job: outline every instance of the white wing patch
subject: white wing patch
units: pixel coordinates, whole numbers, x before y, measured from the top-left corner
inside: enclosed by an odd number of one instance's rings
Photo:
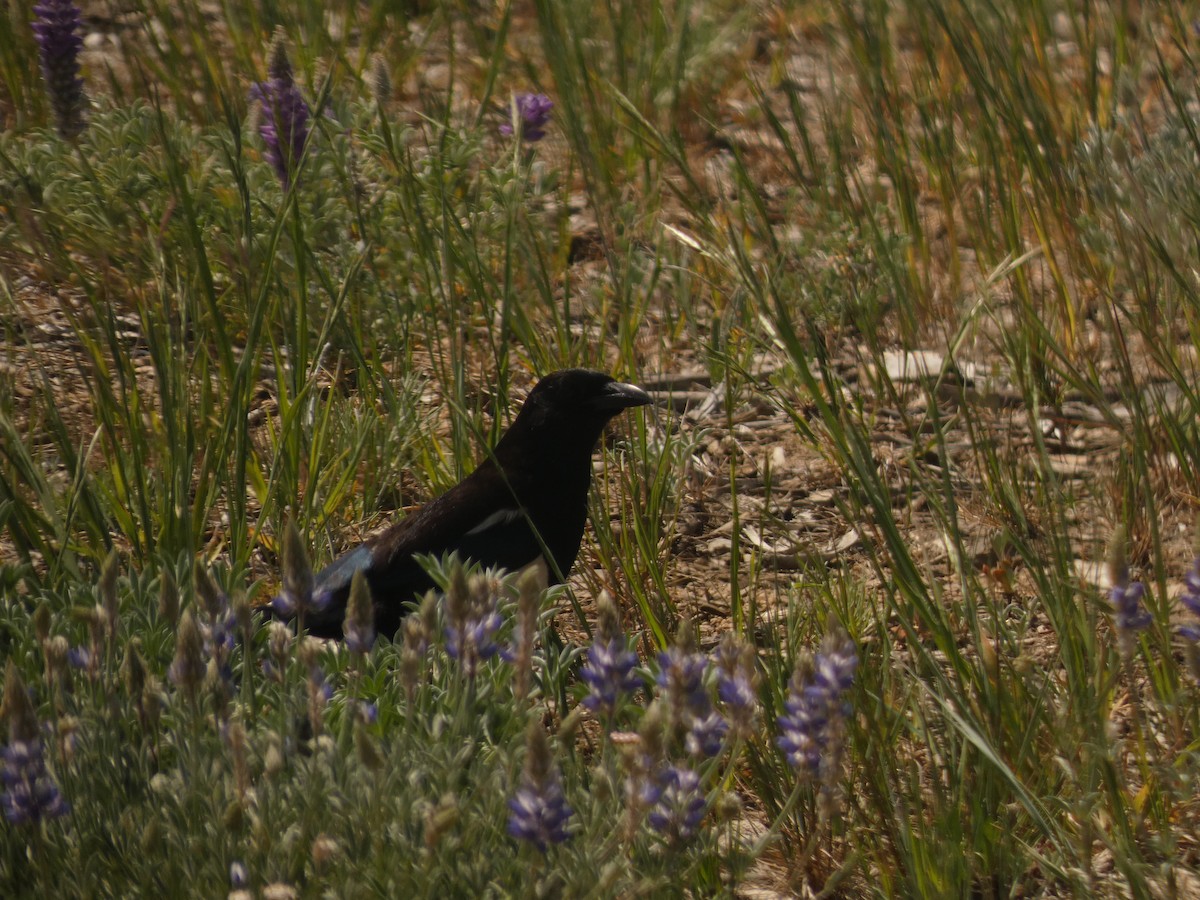
[[[467,532],[467,536],[477,535],[492,528],[510,524],[525,517],[525,510],[518,508],[501,509],[489,516]]]

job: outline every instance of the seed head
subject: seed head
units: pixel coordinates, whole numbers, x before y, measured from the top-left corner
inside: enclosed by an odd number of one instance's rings
[[[200,628],[190,607],[182,613],[178,630],[175,655],[168,671],[169,679],[194,701],[197,692],[205,677],[206,667],[203,656],[203,640]]]

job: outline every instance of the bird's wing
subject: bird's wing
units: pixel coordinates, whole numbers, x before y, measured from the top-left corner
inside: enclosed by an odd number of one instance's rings
[[[339,628],[354,573],[362,570],[371,587],[377,613],[385,631],[390,621],[402,618],[402,605],[433,585],[414,556],[422,553],[438,557],[455,551],[463,560],[472,560],[488,567],[502,567],[514,571],[534,561],[542,552],[542,545],[531,527],[525,510],[519,505],[514,488],[491,462],[485,462],[462,482],[374,538],[338,558],[315,576],[315,596],[326,604],[325,623],[309,620],[315,634]]]

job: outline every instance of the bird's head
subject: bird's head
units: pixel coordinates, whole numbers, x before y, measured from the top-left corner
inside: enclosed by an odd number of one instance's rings
[[[649,404],[652,400],[645,391],[633,385],[620,382],[605,373],[584,369],[568,369],[554,372],[543,377],[530,392],[512,427],[512,431],[552,432],[573,437],[589,444],[589,452],[599,437],[606,423],[625,409]]]

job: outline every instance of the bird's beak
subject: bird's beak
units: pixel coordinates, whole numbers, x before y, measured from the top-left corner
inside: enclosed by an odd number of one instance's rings
[[[593,401],[597,409],[609,411],[617,411],[622,409],[636,407],[650,404],[652,400],[646,392],[634,385],[615,381],[607,385],[603,393]]]

